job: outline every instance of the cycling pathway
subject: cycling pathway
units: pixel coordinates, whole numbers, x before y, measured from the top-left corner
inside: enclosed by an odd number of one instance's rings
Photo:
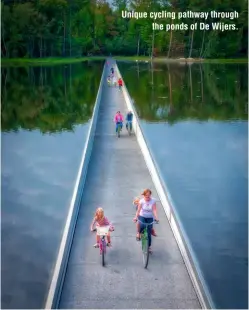
[[[60,303],[60,308],[113,309],[183,308],[188,309],[201,308],[175,240],[160,202],[157,202],[160,224],[155,226],[158,236],[153,238],[153,253],[149,262],[148,271],[143,268],[141,244],[135,240],[135,225],[132,221],[135,211],[131,200],[146,188],[152,189],[153,196],[158,199],[153,183],[135,136],[129,136],[124,128],[119,139],[115,136],[113,118],[116,111],[120,110],[124,115],[127,111],[123,95],[117,88],[108,87],[105,82],[102,95],[95,138],[80,210]],[[107,250],[107,266],[102,268],[98,249],[92,248],[95,241],[95,235],[88,230],[95,210],[99,206],[104,207],[105,215],[115,224],[115,230],[112,234],[112,248]],[[104,72],[106,81],[108,72]]]

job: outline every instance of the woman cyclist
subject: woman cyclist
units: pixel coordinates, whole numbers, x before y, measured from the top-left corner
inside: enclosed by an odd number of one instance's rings
[[[133,201],[133,205],[135,206],[136,211],[137,211],[139,203],[141,199],[140,197],[136,197]],[[152,227],[151,232],[152,235],[156,237],[157,235],[156,231],[155,231],[154,227]],[[137,231],[139,231],[139,222],[137,222]]]
[[[118,130],[118,126],[120,123],[121,129],[122,131],[123,124],[123,120],[124,120],[123,116],[120,111],[118,111],[115,116],[114,119],[115,124],[116,122],[116,134]]]
[[[144,197],[139,202],[136,214],[134,220],[135,223],[139,218],[139,225],[137,225],[137,234],[136,238],[138,242],[140,239],[140,235],[143,229],[144,229],[144,225],[140,223],[153,223],[154,219],[156,220],[154,221],[158,221],[156,203],[155,199],[151,197],[152,193],[150,189],[146,189],[142,194]],[[148,229],[149,252],[152,252],[151,245],[151,235],[152,225],[148,225],[147,229]]]

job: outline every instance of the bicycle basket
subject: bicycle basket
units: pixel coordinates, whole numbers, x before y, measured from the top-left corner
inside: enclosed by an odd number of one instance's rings
[[[109,227],[111,226],[107,225],[109,226],[98,226],[96,227],[97,231],[97,235],[102,236],[107,236],[107,235],[109,231]]]

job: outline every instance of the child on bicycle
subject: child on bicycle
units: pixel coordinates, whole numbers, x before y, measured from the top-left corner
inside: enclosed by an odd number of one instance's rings
[[[92,231],[94,231],[94,225],[99,226],[106,226],[110,225],[110,228],[107,237],[107,246],[111,246],[110,231],[113,231],[114,229],[114,228],[110,223],[110,222],[107,217],[104,216],[104,210],[101,208],[97,208],[97,209],[94,216],[90,229]],[[100,240],[100,236],[96,234],[96,241],[97,241],[94,247],[97,248],[99,247]]]
[[[108,86],[110,86],[111,82],[110,76],[108,76],[107,79]]]
[[[138,206],[141,199],[142,198],[136,197],[133,201],[133,205],[135,206],[137,212],[137,210]],[[151,233],[152,235],[156,237],[157,235],[155,230],[152,226]],[[139,229],[139,222],[137,222],[136,224],[137,228],[137,232]]]

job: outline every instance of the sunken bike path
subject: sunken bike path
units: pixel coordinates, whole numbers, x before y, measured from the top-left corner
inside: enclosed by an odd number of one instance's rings
[[[89,309],[134,309],[183,308],[187,309],[200,308],[199,302],[176,242],[170,228],[164,211],[159,201],[149,172],[135,136],[129,136],[124,126],[119,139],[115,135],[115,127],[113,120],[116,111],[120,110],[124,115],[127,110],[122,92],[113,87],[108,87],[106,79],[109,72],[106,71],[93,148],[88,170],[81,206],[78,219],[59,306],[60,308]],[[134,221],[135,210],[131,200],[146,188],[151,188],[153,197],[157,199],[158,214],[160,223],[154,226],[158,235],[152,239],[153,254],[151,255],[147,271],[143,267],[141,243],[135,240],[136,233]],[[95,242],[95,234],[90,232],[90,225],[95,209],[99,206],[104,207],[105,215],[114,223],[115,229],[111,236],[112,248],[107,248],[106,266],[102,268],[99,250],[92,247]]]

